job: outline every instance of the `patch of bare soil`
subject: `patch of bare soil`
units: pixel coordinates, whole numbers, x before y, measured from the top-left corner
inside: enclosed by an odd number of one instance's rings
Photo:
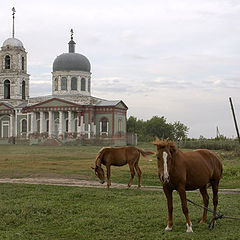
[[[1,176],[0,181],[0,183],[7,183],[28,184],[50,185],[67,186],[85,187],[102,188],[106,188],[106,182],[105,184],[101,184],[97,181],[83,180],[78,179],[81,178],[86,178],[87,180],[87,176],[83,176],[78,174],[74,174],[65,176],[51,173],[51,174],[47,173],[49,174],[32,174],[27,177],[22,177],[18,176],[17,178],[13,178],[5,177]],[[224,194],[240,194],[240,190],[239,188],[237,189],[219,189],[219,193]],[[162,186],[142,186],[141,190],[162,190]],[[112,183],[111,188],[127,189],[127,184],[125,184]],[[136,189],[138,185],[132,185],[131,189],[132,188]]]

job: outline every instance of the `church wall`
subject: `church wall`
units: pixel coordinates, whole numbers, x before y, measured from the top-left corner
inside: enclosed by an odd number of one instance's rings
[[[114,131],[114,135],[120,136],[119,135],[123,136],[121,135],[126,135],[126,118],[125,114],[121,113],[115,113],[114,120],[114,127],[115,125]],[[121,118],[121,129],[119,129],[120,125],[119,127],[119,121]]]

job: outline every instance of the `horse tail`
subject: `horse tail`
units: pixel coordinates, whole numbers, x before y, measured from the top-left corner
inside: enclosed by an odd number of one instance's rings
[[[150,151],[146,151],[142,149],[137,148],[137,150],[138,150],[140,154],[142,154],[143,157],[147,157],[146,156],[155,154],[155,152]]]

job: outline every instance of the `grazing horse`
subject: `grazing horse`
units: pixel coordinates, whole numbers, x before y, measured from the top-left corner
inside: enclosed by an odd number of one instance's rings
[[[93,168],[100,181],[102,184],[105,182],[104,171],[101,166],[101,164],[105,165],[107,170],[107,187],[109,188],[111,184],[110,175],[110,169],[111,165],[116,166],[122,166],[128,164],[130,169],[131,175],[131,177],[128,184],[128,188],[131,186],[135,173],[134,167],[136,169],[138,176],[139,179],[138,184],[138,188],[142,187],[141,186],[141,171],[138,165],[140,154],[144,157],[148,155],[156,154],[154,152],[146,151],[143,150],[138,148],[129,146],[124,146],[126,147],[113,148],[115,147],[105,147],[101,149],[98,153],[96,157],[95,164],[95,168]]]
[[[207,209],[209,201],[209,197],[207,191],[207,187],[211,185],[213,193],[214,216],[216,216],[216,210],[218,202],[218,187],[220,179],[222,175],[222,164],[218,155],[206,149],[200,149],[189,152],[183,152],[179,150],[175,143],[167,139],[163,140],[156,139],[153,143],[157,148],[157,153],[158,175],[163,185],[163,189],[167,199],[168,207],[168,224],[164,231],[172,231],[173,219],[172,214],[173,210],[172,195],[173,190],[178,190],[182,205],[182,210],[185,216],[187,224],[187,232],[192,232],[192,224],[189,218],[188,213],[186,194],[186,190],[194,190],[199,189],[201,194],[202,194],[204,205]],[[207,221],[207,210],[204,208],[201,224]]]

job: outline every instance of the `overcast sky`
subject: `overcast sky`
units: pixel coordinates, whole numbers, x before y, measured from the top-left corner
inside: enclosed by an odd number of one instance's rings
[[[228,98],[232,97],[238,121],[240,118],[240,0],[234,0],[110,0],[70,0],[66,1],[58,0],[46,0],[36,1],[24,0],[6,1],[1,0],[0,19],[0,45],[11,36],[12,28],[11,10],[14,5],[16,10],[15,37],[22,41],[28,54],[28,72],[30,76],[30,97],[51,94],[51,80],[52,64],[55,58],[62,53],[68,51],[68,43],[70,39],[70,29],[74,28],[74,39],[76,43],[76,52],[83,54],[88,58],[91,64],[92,80],[92,95],[110,100],[122,99],[128,107],[128,116],[133,116],[146,120],[154,116],[165,116],[168,122],[180,121],[190,128],[189,137],[197,137],[201,135],[211,138],[216,136],[216,127],[218,126],[220,133],[228,137],[236,136],[233,120]]]

